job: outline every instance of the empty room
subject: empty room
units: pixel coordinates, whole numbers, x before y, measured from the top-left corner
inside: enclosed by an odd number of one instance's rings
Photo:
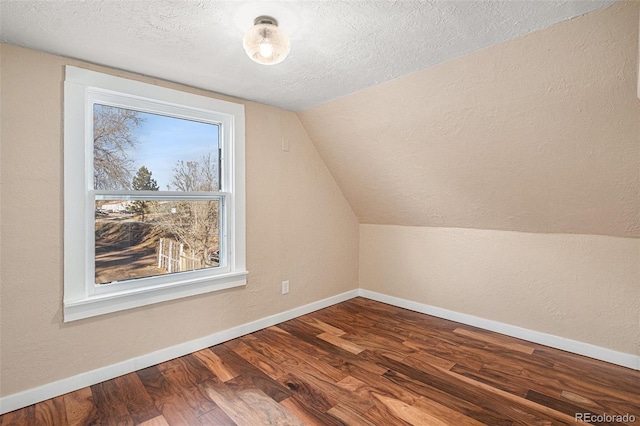
[[[221,1],[216,0],[78,1],[0,0],[0,425],[505,425],[640,424],[640,1],[589,0]]]

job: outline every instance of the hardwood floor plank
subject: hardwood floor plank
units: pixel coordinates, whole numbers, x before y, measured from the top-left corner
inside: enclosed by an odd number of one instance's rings
[[[292,398],[303,406],[311,407],[321,412],[325,412],[338,403],[337,400],[311,384],[292,373],[289,373],[288,375],[282,378],[282,382],[292,393],[291,399]]]
[[[616,412],[629,413],[640,412],[640,394],[633,392],[628,392],[622,389],[615,388],[608,385],[604,386],[591,383],[581,375],[572,375],[555,370],[547,371],[539,369],[530,369],[526,368],[520,375],[538,383],[542,383],[552,389],[559,391],[567,391],[576,393],[593,400],[597,400],[604,406]]]
[[[374,398],[372,401],[373,405],[374,406],[362,415],[366,420],[373,423],[377,425],[411,426],[412,425],[396,415],[386,406],[378,399]]]
[[[172,386],[173,389],[177,390],[191,410],[194,416],[199,417],[212,410],[217,407],[198,386],[198,385],[206,380],[212,380],[216,376],[209,370],[203,371],[204,367],[200,362],[196,363],[195,355],[193,358],[183,357],[170,361],[163,369],[161,373]]]
[[[93,395],[93,399],[101,422],[108,424],[129,425],[133,426],[134,423],[130,416],[126,406],[120,397],[117,387],[114,381],[106,381],[90,387]]]
[[[327,413],[337,419],[342,423],[347,425],[370,426],[378,426],[371,422],[349,408],[341,404],[337,404],[337,405],[331,408]]]
[[[580,404],[579,406],[599,409],[603,407],[594,401],[572,392],[566,391],[561,391],[561,398],[570,402]]]
[[[531,355],[535,348],[533,345],[528,345],[517,339],[502,335],[497,335],[494,333],[471,331],[464,328],[456,328],[453,332],[457,334],[477,340],[484,343],[492,343],[499,346],[502,346],[508,349]]]
[[[279,341],[269,340],[269,332],[263,333],[264,330],[260,330],[252,335],[256,338],[250,340],[240,339],[242,342],[267,358],[278,364],[282,364],[284,362],[290,357],[277,342]]]
[[[417,352],[406,357],[403,362],[416,368],[421,369],[425,365],[434,365],[447,370],[451,369],[454,365],[458,365],[455,362],[433,355],[427,352]]]
[[[424,397],[420,397],[412,406],[430,414],[434,417],[441,421],[451,425],[480,426],[485,425],[485,424],[462,414],[450,408]]]
[[[161,405],[158,407],[167,423],[171,426],[188,426],[200,424],[199,420],[193,413],[190,407],[180,394],[176,394],[163,399]]]
[[[212,379],[215,377],[214,373],[203,365],[192,353],[185,356],[174,359],[158,365],[158,368],[165,377],[171,382],[184,388],[188,388]]]
[[[209,425],[224,426],[235,426],[236,424],[221,408],[216,405],[215,408],[198,417],[203,426]]]
[[[351,353],[356,355],[366,349],[356,344],[342,338],[333,334],[324,332],[320,334],[316,337],[332,344],[338,347]]]
[[[416,352],[414,349],[407,346],[402,343],[394,342],[386,340],[372,333],[368,333],[363,336],[358,336],[348,335],[347,339],[372,353],[383,354],[396,358],[403,358]]]
[[[309,350],[309,354],[316,357],[320,357],[333,351],[351,353],[347,351],[321,339],[317,339],[317,329],[300,321],[292,320],[285,323],[280,324],[278,328],[287,332],[291,335],[296,337],[299,341],[306,342],[307,344],[305,351]]]
[[[436,340],[440,340],[455,344],[467,340],[463,337],[452,333],[453,330],[461,326],[461,324],[409,311],[399,308],[395,308],[393,316],[385,318],[385,322],[381,324],[376,324],[376,330],[383,329],[396,333],[404,339],[410,338],[423,341]],[[407,315],[413,319],[407,320]],[[421,316],[417,320],[415,315]]]
[[[525,398],[529,390],[529,386],[525,383],[517,382],[505,381],[500,374],[492,374],[493,371],[481,369],[478,371],[472,370],[456,364],[456,365],[448,370],[478,382],[483,383],[486,385],[491,386],[521,398]]]
[[[162,374],[157,366],[153,366],[137,371],[136,373],[150,396],[158,408],[162,404],[163,400],[172,396],[178,393],[178,389],[169,382]]]
[[[357,314],[352,314],[345,310],[333,306],[324,310],[315,312],[309,315],[334,327],[343,330],[347,334],[358,335],[358,333],[368,330],[375,326],[375,321]]]
[[[500,368],[500,366],[491,366],[485,365],[477,372],[468,372],[471,374],[466,374],[458,368],[456,372],[461,373],[475,379],[494,386],[503,390],[520,395],[523,391],[525,396],[529,390],[534,390],[548,395],[558,399],[562,399],[562,391],[554,386],[549,386],[548,383],[542,383],[527,377],[508,368]],[[586,404],[585,409],[590,408]]]
[[[333,350],[333,346],[316,338],[315,335],[310,335],[299,331],[297,327],[287,322],[280,324],[281,327],[270,327],[256,334],[258,338],[268,343],[280,348],[284,351],[288,348],[293,347],[314,357],[319,358],[329,352],[319,348],[316,344],[318,341],[325,344],[329,350]],[[288,328],[286,332],[282,327]],[[288,332],[290,329],[293,333]]]
[[[403,344],[417,352],[425,352],[442,359],[446,359],[456,364],[462,365],[470,369],[479,371],[485,363],[485,359],[474,352],[470,351],[461,350],[460,345],[453,345],[449,343],[437,341],[427,344],[410,339],[408,339]]]
[[[254,366],[274,380],[277,380],[287,374],[287,371],[282,368],[279,364],[260,353],[256,351],[245,343],[242,342],[234,347],[233,351],[249,363]]]
[[[324,412],[319,411],[316,407],[300,402],[294,394],[293,396],[280,402],[282,406],[295,415],[307,425],[312,426],[343,426],[345,423],[335,418]]]
[[[16,426],[31,425],[35,424],[35,405],[31,405],[21,409],[12,411],[0,416],[0,426]]]
[[[280,404],[256,387],[254,386],[252,381],[248,377],[240,376],[225,383],[231,389],[253,410],[261,412],[263,418],[268,420],[266,424],[273,425],[280,425],[303,426],[304,423]]]
[[[489,409],[485,406],[484,401],[480,398],[469,401],[463,397],[459,397],[451,394],[425,383],[420,382],[394,371],[389,371],[383,375],[387,379],[414,392],[462,414],[478,421],[489,425],[504,426],[513,424],[513,420]]]
[[[198,417],[202,416],[207,413],[218,408],[214,402],[203,392],[199,386],[195,386],[187,389],[181,389],[180,394],[185,402],[189,407],[194,415]]]
[[[577,365],[566,365],[560,362],[556,362],[552,367],[553,371],[557,371],[568,376],[579,376],[583,380],[599,388],[604,387],[621,390],[626,393],[630,393],[640,395],[640,375],[636,370],[627,369],[626,374],[613,374],[606,372],[608,370],[599,365],[581,368]],[[634,400],[640,406],[640,397]]]
[[[539,392],[531,390],[526,395],[526,399],[532,401],[550,408],[556,411],[561,412],[573,417],[577,413],[588,412],[590,411],[576,405],[559,400]]]
[[[46,426],[54,426],[68,424],[63,396],[58,396],[58,397],[35,404],[35,424]]]
[[[575,413],[622,415],[628,413],[640,418],[640,372],[583,357],[458,323],[437,318],[362,298],[355,298],[203,350],[33,405],[0,416],[0,425],[130,425],[161,426],[306,424],[328,426],[351,425],[470,425],[575,425]]]
[[[354,309],[354,313],[358,313],[362,315],[370,315],[376,318],[384,318],[393,317],[400,308],[387,304],[383,303],[360,297],[358,297],[346,301],[338,306],[337,309],[347,310],[348,309]]]
[[[392,369],[413,379],[437,388],[447,393],[486,407],[492,406],[497,413],[509,416],[515,420],[530,423],[545,419],[562,424],[569,424],[573,422],[573,418],[552,409],[512,394],[450,371],[434,367],[427,369],[430,371],[420,371],[396,361],[388,360]],[[508,411],[503,410],[507,405],[511,409]]]
[[[359,413],[363,413],[373,406],[373,401],[367,400],[341,387],[334,382],[324,377],[319,377],[312,372],[308,373],[304,371],[297,371],[296,376],[301,380],[305,382],[312,387],[319,390],[323,394],[327,396],[330,400],[332,405],[339,403],[349,407]]]
[[[300,370],[308,372],[318,377],[322,377],[335,382],[343,379],[346,375],[345,373],[329,364],[322,359],[318,359],[292,347],[290,347],[284,350],[291,356],[281,365],[290,371],[296,371]]]
[[[632,388],[633,392],[640,395],[640,371],[622,367],[602,361],[586,357],[578,356],[568,352],[547,347],[539,347],[534,352],[533,356],[550,362],[557,369],[572,374],[576,373],[581,376],[585,372],[589,372],[589,377],[593,377],[599,380],[613,380],[617,383],[623,383],[623,386]]]
[[[143,423],[146,421],[161,415],[148,393],[140,379],[134,372],[126,375],[115,378],[114,382],[118,390],[118,394],[126,407],[131,418],[135,424]]]
[[[384,322],[378,321],[374,327],[366,329],[359,329],[357,333],[351,335],[366,338],[373,338],[378,341],[383,341],[401,350],[406,350],[406,348],[401,345],[407,338],[404,334],[412,334],[406,332],[397,321],[392,318],[385,318]]]
[[[431,331],[436,330],[444,332],[452,332],[453,330],[461,325],[460,323],[432,316],[401,308],[398,308],[394,314],[394,318],[400,320],[404,328],[405,326],[410,330],[417,328]]]
[[[482,348],[485,345],[481,342],[478,342],[453,333],[447,330],[446,331],[435,328],[436,329],[421,329],[413,328],[408,330],[404,330],[399,326],[396,327],[403,334],[404,340],[409,340],[424,345],[425,347],[434,346],[441,343],[454,347],[467,343],[470,346],[474,346]]]
[[[235,393],[227,384],[228,382],[207,381],[200,385],[209,398],[215,402],[233,422],[240,426],[245,426],[268,425],[268,417],[265,418],[260,411],[255,410]]]
[[[179,388],[171,384],[160,371],[158,366],[153,366],[136,372],[137,374],[154,403],[166,420],[171,426],[176,425],[197,425],[199,421],[192,409],[182,396]]]
[[[326,362],[336,369],[341,371],[345,376],[350,375],[355,371],[365,370],[369,374],[375,376],[379,376],[385,373],[388,369],[375,363],[363,357],[363,352],[357,356],[341,354],[340,355],[332,354],[328,354],[322,357],[321,361]]]
[[[384,321],[380,321],[381,316],[374,307],[376,304],[383,305],[378,302],[372,304],[368,301],[364,300],[362,306],[357,315],[361,320],[365,319],[369,321],[368,325],[361,326],[355,330],[368,330],[383,337],[392,339],[403,340],[410,338],[427,342],[435,340],[441,340],[453,344],[465,341],[464,337],[455,334],[450,331],[461,326],[461,324],[413,312],[400,308],[388,305],[384,306]],[[423,316],[416,326],[413,322],[406,321],[402,315],[415,314]]]
[[[255,387],[261,390],[277,402],[279,402],[289,397],[291,393],[289,390],[252,365],[230,349],[223,345],[212,348],[212,350],[217,355],[228,365],[236,371],[242,372],[240,377],[249,379]],[[237,377],[227,382],[239,379]]]
[[[340,336],[346,333],[345,331],[339,328],[333,326],[327,323],[315,318],[311,318],[305,319],[306,318],[301,318],[302,321],[318,329],[322,332],[326,332],[335,336]]]
[[[380,378],[374,382],[370,378],[366,382],[357,378],[352,376],[349,376],[337,383],[341,387],[357,395],[366,400],[371,400],[376,395],[381,395],[388,396],[392,398],[397,399],[409,405],[411,405],[417,400],[418,396],[400,387],[389,381]]]
[[[137,425],[135,426],[170,426],[169,424],[164,417],[165,416],[159,415],[161,416],[155,417]]]
[[[493,369],[513,372],[519,374],[524,367],[533,368],[553,368],[554,363],[534,357],[534,356],[493,344],[488,342],[480,347],[476,345],[470,346],[465,342],[461,342],[453,349],[456,353],[465,354],[472,360],[481,364],[483,368],[495,366]],[[466,365],[470,368],[479,369],[474,366]],[[466,364],[457,360],[457,364]]]
[[[99,418],[96,407],[94,405],[92,393],[90,388],[86,387],[70,393],[63,395],[67,420],[67,424],[71,426],[81,426],[96,423]]]
[[[238,376],[240,374],[235,371],[224,363],[219,357],[208,348],[196,352],[192,354],[221,381],[225,382]]]
[[[373,396],[379,400],[388,410],[391,413],[396,417],[412,425],[422,425],[445,426],[451,423],[444,422],[437,418],[415,407],[393,398],[373,393]]]
[[[397,307],[389,306],[388,311],[394,313],[389,317],[385,317],[383,322],[377,322],[375,329],[375,333],[380,333],[380,330],[387,330],[400,335],[406,340],[410,340],[418,343],[422,343],[427,348],[431,345],[436,345],[442,342],[448,346],[458,346],[465,343],[469,348],[474,346],[478,349],[482,349],[488,342],[469,339],[463,336],[451,332],[462,327],[469,331],[479,333],[484,331],[477,328],[446,320],[410,311]],[[514,339],[507,341],[530,345],[536,349],[542,346],[506,336],[503,336],[508,339]],[[379,302],[366,301],[362,304],[368,306]]]

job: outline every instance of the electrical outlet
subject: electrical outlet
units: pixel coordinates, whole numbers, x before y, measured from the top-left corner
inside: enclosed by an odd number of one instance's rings
[[[282,282],[282,294],[288,294],[289,292],[289,281],[287,280]]]

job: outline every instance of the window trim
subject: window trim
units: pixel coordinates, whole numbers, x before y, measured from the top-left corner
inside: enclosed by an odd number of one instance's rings
[[[243,105],[113,76],[66,65],[64,90],[64,322],[72,321],[174,299],[246,285],[245,172],[245,122]],[[100,96],[132,100],[146,106],[139,110],[147,112],[158,112],[154,105],[174,111],[171,115],[179,117],[186,111],[184,118],[198,117],[221,123],[223,136],[221,140],[224,166],[220,178],[224,184],[218,194],[223,195],[226,222],[223,230],[227,267],[220,270],[216,268],[186,272],[160,276],[160,279],[142,278],[126,289],[115,284],[108,290],[95,291],[95,276],[90,276],[93,269],[89,262],[95,262],[93,247],[95,243],[94,216],[94,195],[110,192],[93,190],[93,161],[92,157],[93,127],[93,103]],[[139,285],[140,280],[146,280],[151,285]],[[198,197],[196,193],[180,195]]]

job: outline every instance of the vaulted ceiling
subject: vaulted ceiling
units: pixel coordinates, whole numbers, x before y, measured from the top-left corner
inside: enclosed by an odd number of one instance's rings
[[[612,1],[588,0],[503,1],[499,0],[455,1],[438,0],[416,1],[167,1],[66,1],[0,0],[0,40],[10,43],[181,83],[296,111],[306,109],[400,76],[423,69],[486,47],[609,5]],[[242,37],[258,15],[273,15],[291,38],[292,48],[289,58],[281,64],[268,67],[253,63],[243,52]]]

